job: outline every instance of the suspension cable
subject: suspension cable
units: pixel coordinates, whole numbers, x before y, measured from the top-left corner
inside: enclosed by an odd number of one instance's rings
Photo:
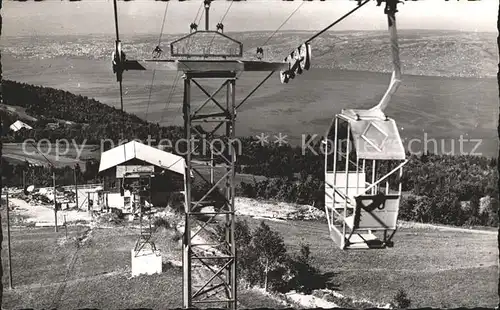
[[[320,35],[322,34],[332,27],[350,15],[369,2],[371,0],[366,0],[362,3],[358,4],[358,6],[341,17],[331,24],[329,25],[307,40],[306,43],[309,43]],[[277,71],[271,71],[249,94],[241,101],[237,107],[239,107],[267,80]],[[287,19],[271,36],[263,45],[268,42],[273,35],[283,26],[300,7],[304,2],[302,2],[299,6]]]
[[[169,107],[178,82],[179,82],[180,79],[179,72],[177,72],[176,76],[173,83],[166,101],[165,104],[160,121],[159,123],[163,122],[165,116],[165,112],[168,107]],[[203,0],[202,0],[199,7],[195,17],[194,18],[193,23],[198,24],[203,16],[203,14],[200,15],[201,10],[203,6]],[[191,40],[189,40],[187,44],[187,47],[189,47]]]
[[[173,98],[174,93],[177,85],[180,79],[180,75],[178,71],[177,73],[173,83],[166,101],[165,104],[160,121],[161,122],[164,120],[165,112],[168,108]]]
[[[275,34],[285,25],[288,21],[301,7],[305,2],[304,0],[287,18],[270,36],[261,46],[262,46],[266,45]]]
[[[170,2],[167,2],[166,7],[164,13],[162,25],[159,37],[158,46],[161,44],[161,40],[165,24],[168,8]]]
[[[195,23],[198,19],[198,17],[202,8],[204,3],[203,0],[201,0],[200,3],[200,5],[196,15],[194,19],[194,21]],[[203,15],[202,13],[201,16]],[[201,18],[200,19],[201,21]]]
[[[220,22],[221,24],[222,22],[225,18],[229,11],[233,3],[233,1],[230,1],[230,3],[225,13],[221,19]]]
[[[316,38],[325,32],[329,29],[334,26],[347,17],[359,9],[370,1],[371,0],[365,0],[364,2],[360,4],[355,8],[350,11],[322,30],[307,40],[305,43],[309,43]]]
[[[46,157],[44,153],[41,152],[35,144],[34,142],[31,142],[32,145],[39,154],[42,155],[42,156],[49,164],[51,168],[55,169],[55,165]]]
[[[227,8],[225,13],[222,17],[219,22],[219,24],[223,24],[222,23],[229,12],[230,9],[233,3],[233,1],[230,1],[230,3]],[[215,38],[216,35],[215,32],[210,42],[208,50],[209,51],[211,50],[212,44]]]
[[[161,45],[161,40],[165,24],[167,14],[168,10],[169,2],[167,2],[165,9],[161,28],[159,36],[158,43],[157,47],[154,49],[153,54],[158,53],[155,55],[159,56],[162,52],[160,45]],[[153,86],[155,77],[156,69],[153,70],[153,71],[151,83],[150,82],[148,101],[145,118],[146,122],[148,121],[149,112],[149,108],[151,103],[151,99],[152,91]]]
[[[200,24],[201,22],[202,17],[203,19],[203,14],[202,12],[199,16],[198,18],[197,16],[197,24]],[[203,6],[203,1],[202,4],[200,7],[201,9]]]
[[[152,91],[155,77],[156,69],[153,70],[153,71],[151,83],[149,89],[148,103],[147,106],[145,118],[146,122],[148,122],[149,109],[151,101]]]

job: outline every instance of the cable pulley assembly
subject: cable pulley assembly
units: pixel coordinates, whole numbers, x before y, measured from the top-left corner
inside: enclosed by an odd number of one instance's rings
[[[122,50],[120,41],[116,41],[116,48],[114,52],[112,54],[112,65],[113,73],[115,73],[117,78],[117,82],[121,82],[122,81],[123,71],[125,70],[124,65],[126,59],[126,55],[125,54]]]
[[[282,83],[288,83],[289,80],[295,78],[296,74],[302,74],[304,70],[309,70],[311,61],[311,47],[308,43],[304,43],[295,50],[288,56],[283,60],[289,64],[289,69],[285,71],[280,71],[280,79]]]
[[[225,26],[221,23],[218,23],[216,26],[216,30],[218,31],[220,30],[223,34],[224,27]]]
[[[353,9],[322,30],[317,33],[296,49],[283,60],[289,64],[289,68],[280,72],[280,79],[282,83],[287,83],[297,75],[295,74],[302,74],[303,70],[309,70],[311,59],[311,51],[310,42],[338,23],[344,19],[369,2],[371,0],[358,0],[358,4],[356,8]],[[381,6],[382,2],[385,2],[386,6],[385,5],[384,13],[389,15],[389,26],[392,26],[392,19],[397,10],[397,3],[404,3],[399,0],[377,0],[377,6]],[[257,57],[260,57],[259,53],[257,53]]]
[[[198,26],[197,24],[193,22],[193,23],[190,24],[190,32],[195,31],[197,31]]]
[[[398,12],[397,8],[397,4],[400,3],[404,4],[404,2],[399,0],[377,0],[377,6],[381,6],[382,2],[385,2],[386,4],[384,11],[385,14],[394,14]]]
[[[159,45],[157,46],[156,46],[152,53],[153,55],[154,60],[155,58],[159,58],[161,55],[163,51]]]
[[[256,56],[260,61],[263,57],[263,48],[261,47],[257,47],[256,52]]]

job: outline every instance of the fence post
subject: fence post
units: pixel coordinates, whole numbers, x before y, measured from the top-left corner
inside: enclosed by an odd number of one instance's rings
[[[78,194],[78,188],[77,179],[76,168],[74,168],[74,179],[75,187],[75,191],[76,197],[75,195],[76,203],[77,210],[79,209]]]
[[[58,232],[57,215],[57,202],[56,195],[57,197],[56,184],[55,171],[53,171],[53,183],[54,201],[54,209],[55,227],[55,232]]]
[[[7,216],[6,214],[7,224],[7,229],[8,249],[8,256],[9,276],[9,288],[12,289],[13,287],[12,271],[11,248],[11,240],[10,225],[10,221],[9,198],[9,194],[10,193],[6,192],[6,210]]]
[[[64,215],[64,220],[65,234],[66,240],[68,237],[67,227],[66,214],[64,214]]]

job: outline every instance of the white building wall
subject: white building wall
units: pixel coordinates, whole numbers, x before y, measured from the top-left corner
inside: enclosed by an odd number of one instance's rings
[[[115,208],[124,210],[128,210],[132,207],[133,195],[129,192],[131,191],[125,191],[123,197],[119,192],[117,193],[106,193],[108,201],[108,204],[109,208]],[[126,204],[124,203],[127,202]]]

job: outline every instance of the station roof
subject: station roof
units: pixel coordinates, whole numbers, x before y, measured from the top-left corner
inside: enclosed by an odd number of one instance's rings
[[[118,146],[102,153],[100,162],[99,171],[100,172],[124,163],[133,159],[137,159],[148,163],[152,165],[184,175],[185,173],[185,161],[183,157],[140,143],[136,141],[131,141],[129,142]]]
[[[390,160],[406,160],[406,154],[395,120],[387,117],[381,110],[360,110],[351,109],[344,110],[338,116],[349,123],[358,158],[363,159]]]

